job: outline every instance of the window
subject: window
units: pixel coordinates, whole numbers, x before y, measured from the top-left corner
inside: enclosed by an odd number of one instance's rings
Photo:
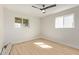
[[[23,19],[23,24],[24,26],[28,26],[28,19]]]
[[[18,28],[25,27],[29,25],[29,20],[24,18],[15,17],[15,27]]]
[[[72,14],[64,16],[64,28],[74,28],[74,16],[75,15]]]
[[[55,28],[63,28],[63,16],[59,16],[61,17],[57,17],[55,23]]]
[[[15,23],[15,27],[17,28],[21,28],[21,24],[19,23]]]
[[[55,28],[74,28],[74,15],[72,14],[68,14],[70,15],[67,15],[56,17],[55,22]]]
[[[21,28],[22,20],[21,18],[15,17],[15,27],[17,28]]]

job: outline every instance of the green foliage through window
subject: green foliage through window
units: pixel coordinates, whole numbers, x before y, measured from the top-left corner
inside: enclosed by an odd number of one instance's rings
[[[28,26],[28,19],[23,19],[23,24],[24,26]]]
[[[15,17],[15,23],[22,23],[22,19],[17,17]]]

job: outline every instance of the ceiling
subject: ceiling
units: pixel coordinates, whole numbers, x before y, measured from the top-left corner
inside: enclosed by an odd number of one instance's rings
[[[75,4],[57,4],[56,7],[54,7],[47,9],[45,14],[44,14],[38,9],[32,7],[32,5],[34,6],[41,7],[42,7],[41,4],[37,4],[33,5],[35,4],[6,4],[2,6],[4,6],[4,7],[14,11],[22,13],[27,14],[31,16],[38,17],[39,18],[52,14],[63,11],[64,10],[77,6],[79,5]],[[47,6],[51,4],[46,4],[46,6]]]

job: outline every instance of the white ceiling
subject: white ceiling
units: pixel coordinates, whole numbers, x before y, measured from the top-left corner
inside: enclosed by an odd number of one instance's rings
[[[65,10],[79,5],[76,4],[58,4],[56,5],[58,6],[47,9],[45,14],[44,14],[38,9],[32,7],[33,4],[7,4],[3,5],[4,7],[14,11],[19,12],[30,15],[31,16],[38,17],[39,18],[52,14]],[[33,6],[41,7],[41,4],[36,4]],[[45,5],[48,6],[48,4]],[[49,3],[49,5],[50,5],[50,4]]]

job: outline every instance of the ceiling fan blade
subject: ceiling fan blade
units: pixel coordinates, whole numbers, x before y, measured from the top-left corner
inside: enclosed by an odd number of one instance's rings
[[[41,9],[35,6],[31,6],[38,9]]]
[[[48,6],[44,8],[41,9],[43,10],[53,7],[57,6],[56,5],[56,4]]]

